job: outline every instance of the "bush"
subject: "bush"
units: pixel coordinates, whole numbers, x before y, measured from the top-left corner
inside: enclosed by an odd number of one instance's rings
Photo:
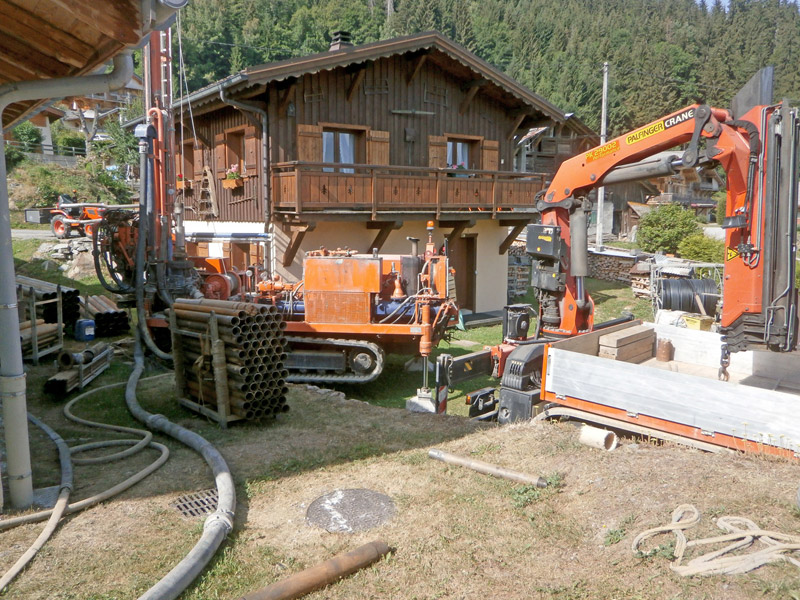
[[[42,131],[28,120],[13,129],[12,134],[15,139],[23,145],[23,151],[28,152],[34,152],[40,149],[42,138]]]
[[[19,148],[6,144],[5,143],[4,150],[7,173],[9,173],[19,164],[25,159],[25,156]]]
[[[61,121],[58,121],[51,126],[51,132],[56,153],[62,155],[73,155],[77,152],[81,154],[84,153],[86,148],[85,137],[81,132],[73,130],[65,126]]]
[[[723,241],[712,239],[700,233],[685,238],[678,246],[678,252],[681,257],[702,262],[719,263],[723,263],[725,252],[725,245]]]
[[[643,217],[638,227],[637,239],[642,249],[647,252],[656,252],[673,253],[677,252],[679,243],[686,238],[700,231],[700,227],[696,221],[694,213],[684,209],[678,204],[668,204],[657,208]]]

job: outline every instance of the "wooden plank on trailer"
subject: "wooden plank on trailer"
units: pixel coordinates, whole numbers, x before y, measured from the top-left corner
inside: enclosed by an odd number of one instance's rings
[[[600,347],[605,346],[611,348],[617,348],[640,341],[647,338],[655,338],[655,332],[651,328],[644,325],[633,327],[620,331],[604,334],[599,339]]]
[[[800,451],[800,419],[795,408],[799,400],[797,395],[711,379],[596,357],[551,347],[548,353],[545,390],[560,397],[570,397],[626,411],[632,415],[644,415],[697,428],[711,435],[718,433],[789,449],[795,452]]]
[[[647,352],[650,358],[653,354],[653,348],[655,340],[655,335],[650,335],[631,343],[616,347],[600,345],[598,356],[615,360],[627,361],[633,357],[637,357]]]

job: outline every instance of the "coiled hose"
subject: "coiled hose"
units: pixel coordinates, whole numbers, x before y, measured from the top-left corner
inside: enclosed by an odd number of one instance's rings
[[[716,281],[704,277],[703,279],[663,279],[659,281],[658,293],[661,307],[665,309],[694,313],[698,312],[700,308],[697,303],[697,298],[699,298],[705,313],[710,316],[715,315],[718,295]]]

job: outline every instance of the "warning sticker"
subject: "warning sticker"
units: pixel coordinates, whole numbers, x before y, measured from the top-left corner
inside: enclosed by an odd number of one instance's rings
[[[630,134],[626,138],[626,144],[631,145],[637,143],[665,130],[665,126],[663,121],[658,122],[650,125]]]
[[[611,142],[587,152],[586,157],[586,163],[591,162],[613,153],[619,150],[620,144],[618,140],[615,140]]]
[[[737,249],[735,248],[726,248],[726,261],[730,261],[738,257],[739,253]]]

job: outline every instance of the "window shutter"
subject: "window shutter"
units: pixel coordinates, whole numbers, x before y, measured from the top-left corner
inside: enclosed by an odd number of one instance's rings
[[[297,160],[305,162],[322,162],[322,127],[317,125],[313,125],[297,124],[297,145],[298,153]]]
[[[434,168],[447,168],[447,138],[442,136],[428,136],[428,155],[429,167]]]
[[[244,160],[245,174],[248,176],[258,176],[258,145],[259,139],[256,135],[256,127],[248,126],[245,130],[245,140],[244,138],[245,154]]]
[[[214,139],[215,169],[217,179],[222,179],[226,177],[226,171],[228,167],[227,162],[227,147],[224,133],[220,133],[215,135]]]
[[[481,146],[481,170],[498,171],[499,169],[499,142],[491,140],[484,140]]]
[[[204,157],[203,150],[202,146],[198,146],[193,148],[194,157],[193,166],[193,179],[199,180],[203,177],[204,163]],[[184,174],[185,177],[188,177],[188,174]]]
[[[390,135],[388,131],[369,130],[367,133],[367,140],[366,151],[367,155],[366,160],[367,164],[378,165],[390,165]]]

